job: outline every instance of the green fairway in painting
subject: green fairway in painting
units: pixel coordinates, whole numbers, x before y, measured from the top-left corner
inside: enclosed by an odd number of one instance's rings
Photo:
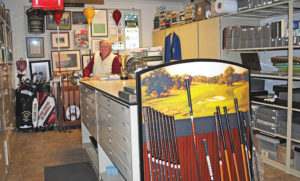
[[[234,98],[238,98],[240,109],[243,111],[249,110],[249,82],[241,81],[243,82],[236,82],[231,86],[224,84],[213,84],[196,82],[192,82],[191,87],[191,95],[192,103],[193,107],[194,117],[200,117],[213,116],[217,106],[221,107],[226,106],[228,110],[228,113],[235,113],[234,102]],[[154,96],[146,96],[145,91],[147,87],[143,86],[142,91],[143,106],[151,106],[151,108],[170,116],[175,116],[175,119],[187,119],[190,117],[189,112],[188,102],[186,89],[182,88],[177,90],[172,88],[168,96],[158,98]]]

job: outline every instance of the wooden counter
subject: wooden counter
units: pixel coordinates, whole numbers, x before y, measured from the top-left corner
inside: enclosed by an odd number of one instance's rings
[[[127,101],[119,98],[118,93],[121,90],[123,90],[124,86],[136,86],[136,79],[130,79],[128,80],[99,80],[85,81],[81,81],[81,83],[93,88],[106,94],[112,96],[125,102],[131,105],[135,104],[137,103],[130,103]]]

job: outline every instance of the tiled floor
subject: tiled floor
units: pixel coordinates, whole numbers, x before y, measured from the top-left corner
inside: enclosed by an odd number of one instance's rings
[[[72,129],[72,133],[66,132],[50,131],[46,132],[36,133],[18,133],[15,140],[15,144],[12,153],[12,160],[8,169],[8,174],[5,181],[44,181],[44,167],[85,161],[88,160],[88,156],[82,148],[81,139],[81,133],[80,129]]]
[[[17,133],[14,148],[12,154],[12,160],[8,169],[8,173],[6,181],[44,181],[44,167],[48,166],[52,166],[71,163],[77,162],[88,161],[88,156],[82,148],[81,139],[81,133],[80,129],[73,129],[71,133],[67,132],[65,133],[63,132],[53,131],[37,133]],[[264,165],[265,168],[264,173],[265,173],[264,178],[265,181],[299,181],[300,179],[296,177],[286,174],[282,171],[267,165]]]

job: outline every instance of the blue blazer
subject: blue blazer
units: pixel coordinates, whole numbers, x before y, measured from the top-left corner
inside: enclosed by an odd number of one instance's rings
[[[171,32],[165,39],[165,56],[164,58],[165,62],[170,62],[170,60],[181,60],[181,49],[180,40],[178,36],[177,36],[175,32],[173,34],[172,41],[172,45],[170,40],[171,34]]]

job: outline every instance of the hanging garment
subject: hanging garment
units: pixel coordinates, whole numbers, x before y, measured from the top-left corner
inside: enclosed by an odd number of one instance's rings
[[[175,33],[170,33],[165,39],[165,56],[164,58],[165,62],[170,62],[170,60],[181,60],[181,47],[180,40],[176,33],[174,32]],[[172,35],[172,39],[171,37]]]

